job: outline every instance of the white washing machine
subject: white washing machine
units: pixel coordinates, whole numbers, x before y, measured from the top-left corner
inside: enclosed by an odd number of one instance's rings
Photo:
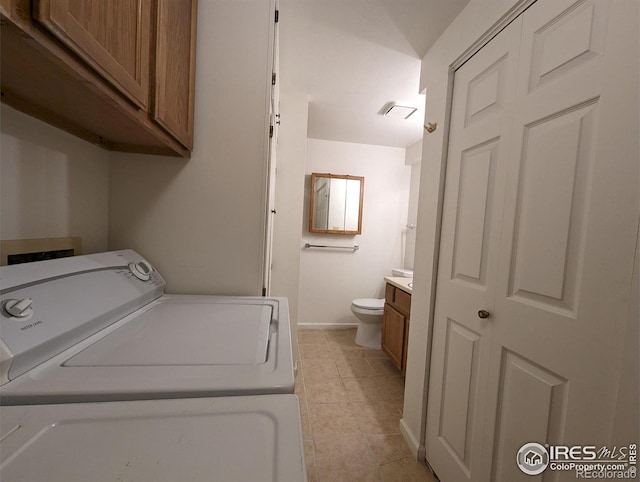
[[[292,393],[294,379],[287,300],[278,298],[163,295],[165,281],[140,255],[129,250],[0,267],[0,481],[192,480],[197,481],[305,481],[306,477],[298,400]]]
[[[288,305],[286,298],[163,295],[164,279],[141,256],[131,250],[112,252],[0,267],[0,377],[0,405],[64,403],[263,394],[294,393],[294,377]]]

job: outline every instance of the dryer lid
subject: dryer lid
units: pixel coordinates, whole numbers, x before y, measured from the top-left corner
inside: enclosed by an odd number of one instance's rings
[[[7,482],[28,480],[79,481],[149,480],[170,482],[178,480],[267,481],[307,481],[306,476],[298,399],[293,395],[266,395],[261,396],[155,400],[97,403],[4,406],[0,427],[2,435],[3,464],[0,468],[0,479]]]
[[[385,299],[361,298],[363,299],[357,299],[352,302],[353,305],[359,308],[366,309],[376,310],[384,308]]]

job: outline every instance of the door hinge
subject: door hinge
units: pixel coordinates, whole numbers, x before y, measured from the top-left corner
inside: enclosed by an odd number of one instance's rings
[[[266,297],[266,287],[263,287],[262,290],[262,297]]]
[[[279,10],[275,10],[275,23],[278,23],[279,21]]]
[[[270,125],[269,132],[269,137],[272,138],[273,136],[274,130],[274,126],[272,125]]]
[[[274,71],[272,74],[272,85],[276,86],[276,81],[277,75]]]

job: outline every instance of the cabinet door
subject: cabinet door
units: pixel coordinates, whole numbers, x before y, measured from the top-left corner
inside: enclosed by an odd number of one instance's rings
[[[409,333],[410,319],[406,318],[405,322],[403,342],[402,368],[401,368],[403,375],[406,375],[406,371],[408,354],[408,339]]]
[[[196,0],[158,0],[156,18],[156,38],[154,84],[155,93],[152,114],[154,120],[169,132],[186,147],[191,150],[193,146],[193,113],[195,78]]]
[[[146,110],[148,105],[149,85],[150,21],[151,17],[150,0],[84,0],[80,1],[66,0],[41,0],[36,3],[33,15],[42,25],[136,105]]]
[[[398,369],[402,369],[403,348],[404,344],[405,318],[403,315],[387,304],[385,304],[382,331],[382,350],[388,355],[392,362]]]

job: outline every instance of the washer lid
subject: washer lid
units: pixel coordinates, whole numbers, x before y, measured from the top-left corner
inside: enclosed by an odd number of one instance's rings
[[[376,310],[384,308],[385,299],[361,298],[363,299],[359,299],[353,300],[352,304],[358,308]]]
[[[270,395],[266,396],[234,397],[101,403],[93,404],[66,404],[4,407],[0,424],[3,461],[0,472],[2,482],[23,481],[104,481],[127,480],[177,481],[182,480],[259,481],[307,481],[306,476],[298,399],[292,395]]]
[[[105,336],[63,364],[68,367],[155,366],[258,365],[266,362],[273,315],[273,306],[265,301],[259,304],[240,299],[235,301],[205,300],[199,301],[171,301],[159,302],[113,332]]]

